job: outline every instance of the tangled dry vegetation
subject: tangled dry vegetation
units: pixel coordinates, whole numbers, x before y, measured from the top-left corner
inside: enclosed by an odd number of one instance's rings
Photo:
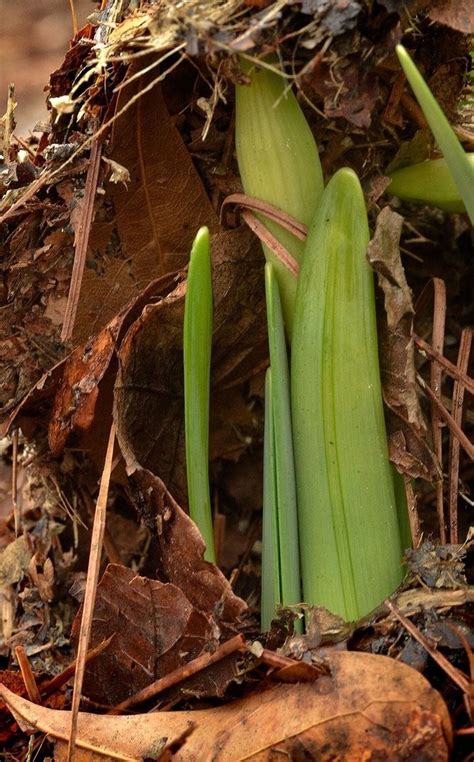
[[[472,336],[472,235],[467,217],[388,201],[386,172],[435,154],[431,133],[395,61],[394,47],[403,37],[467,150],[473,150],[472,87],[466,74],[473,14],[458,2],[282,0],[137,1],[110,0],[74,36],[62,66],[51,74],[48,93],[51,119],[25,138],[15,134],[13,92],[3,122],[0,395],[3,457],[8,514],[0,523],[0,596],[2,608],[0,739],[11,759],[25,759],[27,742],[18,727],[36,727],[29,750],[50,749],[43,734],[57,740],[56,759],[63,759],[65,738],[86,758],[208,759],[269,758],[273,746],[295,755],[323,750],[356,760],[367,746],[382,759],[447,759],[454,744],[456,759],[466,754],[472,708],[472,588],[469,583],[472,458],[469,365]],[[242,191],[234,154],[233,84],[241,78],[237,55],[253,59],[269,53],[279,56],[317,138],[326,178],[343,165],[355,168],[363,182],[374,232],[369,255],[380,285],[380,351],[391,459],[405,476],[416,546],[407,553],[407,576],[400,593],[364,621],[350,626],[316,608],[305,636],[291,636],[292,613],[284,610],[269,634],[258,633],[264,374],[268,359],[261,245],[225,197]],[[204,562],[202,537],[187,515],[183,417],[182,330],[187,258],[196,230],[207,224],[213,237],[214,321],[210,445],[217,565]],[[144,718],[125,714],[133,706],[145,711],[162,709]]]

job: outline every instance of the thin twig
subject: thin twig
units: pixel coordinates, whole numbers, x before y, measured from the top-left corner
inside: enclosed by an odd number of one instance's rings
[[[41,685],[40,690],[41,697],[47,697],[53,694],[69,681],[75,674],[77,661],[75,660],[70,664],[60,673]],[[110,637],[103,641],[93,648],[88,650],[86,657],[86,665],[103,652],[109,645],[115,636],[114,632]]]
[[[415,313],[418,315],[431,299],[430,295],[431,291],[433,295],[433,312],[432,347],[441,356],[443,352],[446,311],[446,290],[444,282],[439,278],[434,277],[427,284],[420,295],[415,305]],[[443,446],[442,439],[442,415],[440,410],[441,400],[442,368],[437,364],[431,361],[430,376],[430,384],[431,416],[433,449],[438,462],[442,467]],[[438,519],[440,540],[441,544],[446,544],[446,530],[444,512],[443,480],[439,479],[435,482],[436,500],[436,506]]]
[[[433,347],[439,354],[443,354],[445,330],[446,310],[446,290],[444,282],[438,278],[433,278],[434,299],[433,314],[432,343]],[[438,405],[433,402],[431,408],[433,447],[439,463],[443,464],[443,445],[442,432],[443,424]],[[444,511],[443,481],[440,479],[435,483],[437,511],[441,544],[446,544],[446,525]],[[441,402],[442,368],[432,361],[430,375],[431,389],[438,400]]]
[[[442,417],[446,422],[452,432],[469,457],[474,461],[474,446],[447,410],[421,376],[417,375],[417,380],[424,392],[434,403],[437,407]]]
[[[307,669],[308,675],[314,677],[314,681],[322,674],[327,674],[327,669],[322,666],[304,662],[285,656],[264,648],[259,655],[259,659],[265,664],[277,670],[282,670],[290,667],[294,667]],[[246,650],[252,653],[251,646],[247,644]]]
[[[255,216],[252,212],[245,210],[242,213],[242,217],[249,227],[257,236],[263,244],[269,248],[277,259],[287,268],[290,273],[296,277],[298,276],[299,268],[298,263],[287,250],[270,232]]]
[[[440,667],[465,694],[469,691],[469,681],[466,675],[452,665],[447,658],[431,645],[428,640],[413,623],[398,610],[390,600],[386,600],[385,604],[388,608],[400,622],[414,639],[423,646],[428,653]]]
[[[69,292],[61,334],[62,342],[68,341],[72,335],[79,301],[82,282],[93,215],[94,210],[101,155],[101,145],[97,139],[91,147],[90,160],[84,191],[84,206],[75,232],[74,245],[75,250],[73,267]]]
[[[473,720],[474,702],[474,655],[471,647],[463,631],[458,627],[448,622],[448,626],[460,640],[466,653],[469,665],[470,681],[470,689],[468,693],[464,695],[464,701],[467,713],[470,719],[472,725]]]
[[[15,534],[18,538],[21,530],[21,514],[20,507],[18,503],[18,445],[19,435],[18,428],[15,428],[12,435],[12,444],[13,448],[12,455],[12,500],[14,519]]]
[[[458,545],[458,488],[460,457],[460,444],[457,438],[451,434],[449,454],[449,484],[448,488],[449,492],[448,504],[449,508],[449,526],[450,542]],[[471,328],[467,328],[462,332],[458,356],[457,367],[463,374],[467,372],[471,350],[473,332]],[[464,385],[455,380],[453,391],[452,404],[452,409],[453,419],[461,429],[464,397]]]
[[[71,709],[71,721],[67,760],[69,762],[74,759],[77,731],[77,725],[81,694],[85,671],[86,659],[91,633],[101,557],[106,515],[106,510],[113,457],[115,438],[115,426],[113,422],[110,431],[105,460],[96,507],[92,532],[87,578],[77,652],[76,671]]]
[[[258,212],[265,215],[269,219],[274,221],[287,230],[300,240],[305,241],[307,236],[308,230],[307,226],[279,208],[269,203],[245,194],[235,193],[226,197],[223,202],[221,209],[223,210],[225,206],[231,204],[236,205],[254,212]]]
[[[130,707],[153,698],[158,694],[192,676],[227,656],[240,650],[246,645],[242,635],[238,635],[220,645],[214,653],[206,653],[196,658],[190,662],[179,667],[122,702],[110,710],[109,714],[116,714],[121,712]]]
[[[434,350],[432,346],[422,339],[422,338],[414,334],[414,343],[418,346],[419,350],[426,354],[429,358],[434,360],[441,365],[446,372],[455,380],[459,382],[466,390],[472,394],[474,394],[474,379],[467,375],[467,372],[462,370],[459,365],[455,365],[448,360],[445,356]]]
[[[40,704],[42,703],[40,693],[32,670],[23,645],[15,646],[15,654],[23,679],[28,696],[33,703]]]
[[[74,0],[69,0],[69,4],[71,13],[73,37],[76,37],[78,30],[78,26],[77,15]]]

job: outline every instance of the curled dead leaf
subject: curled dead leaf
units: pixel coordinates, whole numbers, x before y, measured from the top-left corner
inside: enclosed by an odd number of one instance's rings
[[[84,345],[78,347],[63,361],[60,376],[59,369],[56,375],[56,388],[52,390],[54,397],[50,416],[48,436],[51,452],[55,455],[59,455],[73,432],[87,432],[94,423],[99,397],[102,403],[100,408],[110,411],[111,403],[102,392],[107,385],[102,382],[109,371],[115,352],[125,331],[138,316],[146,304],[158,300],[175,286],[178,276],[174,273],[169,273],[149,284],[147,288],[124,307],[100,332]]]
[[[378,278],[379,285],[384,292],[386,320],[382,320],[379,332],[381,371],[384,401],[388,409],[387,423],[391,460],[400,472],[415,478],[437,479],[439,468],[426,440],[426,428],[417,393],[413,332],[413,318],[414,312],[411,291],[407,283],[400,255],[399,244],[404,218],[387,206],[383,208],[378,217],[375,233],[368,247],[368,259]]]
[[[228,581],[217,567],[203,559],[205,545],[197,526],[175,501],[160,478],[145,470],[137,470],[133,476],[135,504],[141,514],[156,533],[160,548],[160,558],[163,572],[167,579],[182,591],[190,602],[200,611],[211,613],[223,632],[228,627],[232,628],[248,608],[243,600],[234,594]]]

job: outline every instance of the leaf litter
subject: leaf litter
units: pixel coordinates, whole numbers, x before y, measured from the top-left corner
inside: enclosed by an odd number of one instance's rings
[[[127,736],[135,718],[78,714],[77,759],[84,742],[90,759],[99,735],[102,754],[173,753],[192,756],[204,728],[217,727],[214,753],[240,753],[252,736],[244,719],[253,708],[268,737],[248,754],[269,755],[274,745],[290,754],[327,746],[350,756],[370,738],[374,751],[396,748],[401,758],[420,753],[447,760],[452,736],[445,706],[435,692],[427,705],[417,669],[433,680],[430,664],[421,658],[417,632],[432,632],[434,616],[467,632],[466,606],[471,594],[463,579],[462,545],[446,555],[437,545],[408,560],[418,581],[399,593],[391,610],[383,607],[368,621],[343,629],[322,611],[315,612],[315,630],[293,645],[300,663],[264,647],[284,650],[286,614],[263,641],[217,658],[232,638],[256,637],[255,603],[259,566],[258,544],[249,536],[233,589],[221,570],[203,560],[203,540],[186,513],[182,418],[181,333],[186,261],[193,234],[202,222],[214,232],[213,278],[216,297],[212,393],[211,454],[216,516],[225,528],[224,541],[239,535],[239,523],[258,527],[260,506],[254,498],[239,518],[239,501],[250,463],[259,461],[262,431],[262,372],[268,362],[259,245],[245,228],[222,230],[215,207],[223,188],[240,191],[228,138],[232,133],[231,83],[235,73],[234,50],[257,55],[279,38],[319,142],[327,174],[349,162],[371,188],[383,188],[385,167],[410,141],[421,120],[386,54],[411,23],[411,16],[382,3],[367,15],[356,2],[334,10],[323,3],[305,3],[300,17],[287,2],[255,4],[209,2],[204,20],[194,2],[143,7],[123,16],[116,2],[77,34],[63,66],[51,78],[53,117],[47,131],[31,139],[32,161],[18,161],[19,143],[10,140],[10,172],[2,209],[7,234],[1,360],[5,369],[1,400],[5,430],[22,427],[13,460],[27,463],[28,487],[38,484],[34,509],[19,495],[23,542],[28,558],[1,590],[10,617],[4,637],[6,653],[27,631],[26,657],[47,673],[57,661],[72,660],[66,637],[53,630],[52,621],[71,622],[74,612],[65,582],[79,582],[87,561],[87,534],[82,549],[77,538],[95,500],[113,413],[120,447],[112,464],[107,512],[119,512],[132,533],[134,510],[148,528],[148,550],[122,566],[120,550],[104,542],[116,562],[104,568],[101,543],[95,545],[95,574],[103,570],[99,585],[89,576],[88,622],[93,647],[107,644],[85,669],[85,698],[111,706],[174,674],[176,678],[159,699],[178,710],[145,715],[139,736]],[[465,448],[455,452],[466,425],[464,394],[470,390],[468,340],[458,358],[455,352],[468,317],[462,295],[466,230],[459,218],[440,232],[440,217],[400,207],[403,217],[383,208],[370,251],[385,295],[387,323],[385,396],[394,430],[393,460],[406,477],[426,480],[417,491],[420,527],[431,537],[443,531],[433,519],[444,498],[447,482],[440,478],[450,452],[450,539],[467,535],[460,506],[468,467]],[[430,278],[446,279],[452,317],[430,335],[434,319],[413,306],[412,299]],[[403,707],[395,710],[385,689],[379,715],[367,713],[377,699],[378,684],[396,690],[398,662],[352,651],[397,654],[410,665]],[[313,684],[271,688],[254,696],[248,690],[284,678],[289,676],[317,678]],[[324,732],[326,696],[356,709],[353,722],[338,710]],[[422,391],[436,396],[434,424],[438,431],[434,454]],[[46,708],[21,705],[30,718],[48,732],[53,717]],[[425,33],[437,35],[441,60],[450,56],[451,34],[424,26]],[[452,109],[461,63],[450,69],[451,93],[436,92]],[[68,738],[71,712],[54,715],[58,738]],[[106,722],[119,722],[126,751],[113,745]],[[241,696],[240,701],[202,710],[200,700]],[[405,611],[417,624],[408,637],[395,611]],[[439,564],[439,588],[430,595],[422,588]],[[79,709],[80,676],[90,644],[85,643],[78,667],[75,710]],[[17,546],[8,516],[5,548]],[[373,659],[364,666],[369,683],[357,674],[359,657]],[[167,730],[148,730],[154,718],[168,721]],[[375,729],[381,724],[390,728],[390,742]],[[93,150],[105,157],[90,170]],[[232,482],[225,483],[226,464],[233,464]],[[326,676],[310,670],[326,661]],[[73,267],[84,272],[72,288]],[[58,505],[67,510],[70,519],[58,519]],[[81,613],[77,613],[73,633],[77,640]],[[361,685],[358,699],[350,689],[354,681]],[[198,105],[205,102],[213,107],[204,115]],[[422,150],[430,154],[430,142],[423,137]],[[443,263],[448,249],[456,262]],[[430,68],[424,45],[419,55]],[[71,706],[67,691],[60,704]],[[411,14],[423,4],[411,2]],[[58,744],[56,758],[67,753]],[[356,71],[355,56],[365,63]]]

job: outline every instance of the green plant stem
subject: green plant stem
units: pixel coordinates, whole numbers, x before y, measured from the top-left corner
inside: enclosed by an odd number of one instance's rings
[[[300,569],[298,535],[298,522],[296,502],[296,492],[291,417],[289,372],[282,311],[277,280],[274,266],[268,262],[265,266],[265,280],[268,330],[272,379],[271,386],[276,483],[281,591],[281,601],[284,606],[301,603]]]
[[[184,381],[186,458],[189,511],[191,517],[198,527],[206,544],[205,559],[215,563],[215,555],[209,483],[209,413],[210,371],[212,340],[212,321],[213,307],[210,245],[208,227],[201,227],[197,234],[192,247],[189,264],[184,313]]]
[[[265,386],[265,422],[264,435],[263,510],[262,545],[262,565],[261,622],[261,631],[268,631],[275,616],[276,607],[281,604],[281,586],[280,571],[276,481],[272,401],[272,382],[271,369],[269,368],[266,373]]]

